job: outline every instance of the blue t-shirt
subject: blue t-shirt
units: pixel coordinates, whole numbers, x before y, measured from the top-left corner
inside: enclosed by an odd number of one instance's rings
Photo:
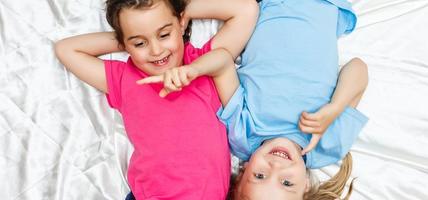
[[[226,124],[232,153],[241,159],[248,160],[251,155],[260,145],[264,140],[279,137],[285,137],[306,148],[312,135],[303,133],[298,129],[298,120],[303,111],[314,112],[329,102],[335,89],[338,76],[338,60],[337,39],[340,35],[351,32],[355,28],[356,17],[351,8],[351,4],[343,0],[263,0],[260,4],[260,14],[256,28],[242,55],[242,66],[237,70],[241,84],[230,101],[218,114],[221,120]],[[330,126],[324,134],[317,147],[306,155],[306,167],[311,168],[319,168],[336,162],[345,156],[358,134],[368,119],[360,112],[352,108],[348,107]]]

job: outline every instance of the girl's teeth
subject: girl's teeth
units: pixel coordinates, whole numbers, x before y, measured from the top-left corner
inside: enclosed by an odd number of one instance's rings
[[[275,152],[274,152],[271,154],[284,158],[289,159],[289,157],[286,153],[277,151]]]
[[[162,59],[157,61],[154,61],[155,64],[162,64],[167,61],[167,58],[169,57],[166,57]]]

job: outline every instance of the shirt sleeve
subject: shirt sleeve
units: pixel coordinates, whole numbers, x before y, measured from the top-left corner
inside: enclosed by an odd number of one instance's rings
[[[105,69],[107,84],[107,90],[106,97],[110,106],[111,107],[120,110],[121,104],[121,85],[122,77],[126,64],[125,62],[112,60],[104,60]]]
[[[212,38],[204,44],[201,48],[197,48],[195,47],[189,42],[186,43],[184,49],[185,47],[183,58],[183,62],[185,65],[189,64],[202,55],[212,50],[211,49]]]
[[[249,139],[255,129],[255,124],[251,115],[250,111],[247,106],[245,100],[245,92],[244,88],[240,85],[234,93],[229,101],[225,107],[222,107],[218,110],[217,115],[220,121],[225,124],[228,132],[228,138],[231,152],[241,160],[248,161],[251,156],[254,152],[259,146],[261,142],[257,142],[253,141],[263,138],[255,136],[252,142]]]
[[[348,34],[352,32],[355,28],[357,22],[357,18],[355,13],[353,9],[352,8],[352,4],[349,2],[345,0],[326,0],[329,2],[335,5],[339,8],[338,18],[337,27],[337,37],[339,37],[344,34]]]
[[[337,37],[339,37],[344,34],[348,34],[352,32],[355,28],[357,22],[357,18],[355,14],[352,10],[348,10],[340,9],[339,11],[337,31]]]

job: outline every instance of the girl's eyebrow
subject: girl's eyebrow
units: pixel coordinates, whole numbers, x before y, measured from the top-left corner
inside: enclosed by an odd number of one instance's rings
[[[257,181],[250,179],[252,178],[247,178],[246,182],[249,184],[254,185],[258,185],[265,184],[261,181]],[[285,188],[281,186],[280,185],[281,189],[282,190],[286,190],[284,191],[292,193],[297,194],[297,191],[294,189],[289,188]]]
[[[161,30],[165,28],[173,25],[172,23],[169,23],[165,25],[157,29],[159,30],[157,31]]]
[[[169,27],[173,25],[172,23],[169,23],[165,25],[159,28],[158,27],[158,32],[163,29],[167,27]],[[134,35],[136,36],[132,36],[128,37],[127,41],[132,40],[132,39],[140,37],[140,35]]]
[[[139,35],[135,35],[137,36],[132,36],[128,37],[127,41],[132,40],[132,39],[140,37]]]

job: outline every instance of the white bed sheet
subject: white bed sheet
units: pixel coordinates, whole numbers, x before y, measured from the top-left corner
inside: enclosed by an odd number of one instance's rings
[[[103,94],[81,82],[65,70],[55,57],[52,49],[53,42],[64,37],[87,32],[111,30],[105,20],[102,0],[52,0],[44,1],[22,0],[0,0],[0,199],[11,200],[38,200],[123,199],[129,190],[125,177],[128,158],[133,149],[126,137],[119,114],[109,108]],[[370,84],[358,108],[371,118],[353,148],[354,164],[355,189],[352,199],[397,199],[428,199],[428,192],[424,187],[428,185],[428,41],[428,0],[376,0],[364,1],[353,2],[360,19],[354,33],[340,40],[340,60],[342,64],[355,55],[363,58],[369,65]],[[208,20],[195,22],[192,40],[199,45],[216,31],[219,24],[215,21]],[[338,168],[333,165],[315,171],[322,179],[333,174]],[[113,54],[114,58],[125,58],[126,54]]]
[[[428,1],[405,1],[401,0],[391,1],[382,0],[366,1],[353,1],[354,7],[359,16],[359,20],[356,30],[348,36],[340,39],[340,62],[344,63],[352,57],[358,56],[367,62],[369,69],[369,85],[358,108],[368,116],[370,120],[355,144],[352,148],[354,163],[353,177],[358,177],[355,181],[355,190],[351,199],[368,199],[377,200],[384,199],[423,200],[428,199],[428,190],[424,187],[428,186],[428,55],[428,42],[426,38],[428,34]],[[334,173],[338,168],[337,166],[330,166],[321,170],[321,174],[326,175]]]

